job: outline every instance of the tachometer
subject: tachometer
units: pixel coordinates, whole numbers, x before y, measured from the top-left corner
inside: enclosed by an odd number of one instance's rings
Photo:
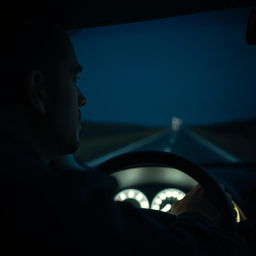
[[[154,197],[151,205],[151,209],[158,210],[165,212],[170,212],[172,205],[173,204],[177,201],[182,199],[185,195],[186,194],[182,191],[178,189],[174,188],[169,188],[161,191]]]
[[[127,189],[119,192],[114,198],[115,201],[126,201],[130,203],[136,207],[141,208],[145,208],[149,209],[150,206],[149,201],[143,192],[140,191],[136,189]]]

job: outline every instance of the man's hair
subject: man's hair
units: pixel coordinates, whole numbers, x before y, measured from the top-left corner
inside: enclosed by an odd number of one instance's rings
[[[11,93],[12,97],[16,96],[21,98],[22,94],[23,85],[28,75],[34,70],[38,69],[44,72],[54,72],[54,65],[64,56],[64,52],[61,41],[63,38],[63,32],[61,27],[54,21],[48,17],[38,16],[25,11],[26,10],[23,9],[10,13],[10,16],[4,16],[5,18],[1,18],[1,40],[1,49],[2,55],[0,59],[1,66],[0,87],[1,96],[0,97],[0,106],[8,103],[8,93]]]

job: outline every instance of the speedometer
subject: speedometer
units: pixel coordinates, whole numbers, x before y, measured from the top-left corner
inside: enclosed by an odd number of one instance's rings
[[[151,209],[158,210],[165,212],[170,212],[172,205],[173,204],[177,201],[182,199],[185,195],[186,194],[182,191],[178,189],[174,188],[169,188],[161,191],[154,197],[151,205]]]
[[[130,203],[136,207],[141,208],[145,208],[149,209],[150,205],[148,200],[144,193],[136,189],[127,189],[119,192],[114,198],[115,201],[126,201]]]

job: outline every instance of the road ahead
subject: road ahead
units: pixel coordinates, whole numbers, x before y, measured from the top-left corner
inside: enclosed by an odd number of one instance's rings
[[[157,150],[161,151],[170,152],[184,157],[196,163],[203,163],[236,162],[240,160],[209,142],[186,128],[183,128],[175,132],[171,131],[165,131],[138,141],[98,158],[86,163],[89,166],[95,166],[106,160],[118,155],[128,152],[133,151]]]

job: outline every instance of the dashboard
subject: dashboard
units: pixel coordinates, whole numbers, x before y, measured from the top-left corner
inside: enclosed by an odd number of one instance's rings
[[[158,167],[146,166],[148,167],[131,168],[110,174],[118,180],[119,188],[114,198],[115,201],[125,201],[131,204],[135,207],[150,209],[171,213],[172,206],[175,202],[180,200],[194,187],[198,184],[198,182],[183,172],[177,169],[168,167]],[[246,217],[245,216],[235,201],[232,200],[233,208],[237,223]]]
[[[135,206],[136,207],[158,210],[166,212],[170,212],[172,205],[177,201],[182,199],[190,189],[197,185],[196,181],[187,175],[180,171],[174,168],[160,167],[142,167],[138,168],[134,168],[123,170],[119,172],[112,174],[117,180],[119,185],[119,190],[113,199],[116,201],[126,201]]]
[[[159,210],[165,212],[170,212],[171,209],[173,204],[177,201],[182,199],[186,194],[182,191],[176,188],[167,188],[160,191],[156,194],[155,195],[151,200],[140,190],[132,188],[122,190],[118,193],[117,193],[114,199],[116,201],[126,201],[130,202],[134,206],[148,209]]]

